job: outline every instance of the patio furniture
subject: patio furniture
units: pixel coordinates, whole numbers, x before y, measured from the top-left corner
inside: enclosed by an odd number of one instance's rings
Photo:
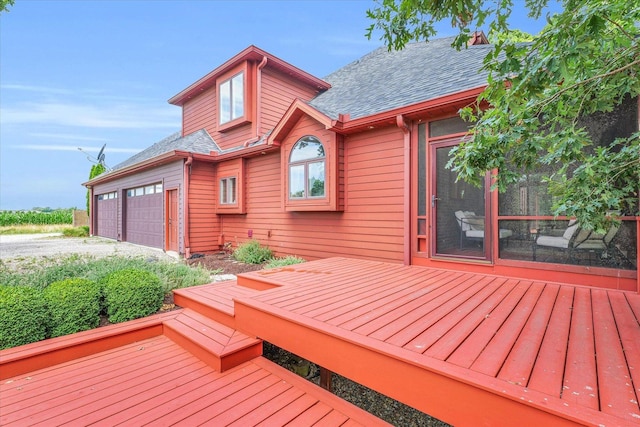
[[[535,239],[535,243],[533,247],[533,260],[536,261],[536,248],[541,247],[552,248],[566,250],[570,261],[574,259],[575,251],[586,251],[598,253],[602,256],[611,248],[611,243],[616,235],[620,227],[619,223],[613,223],[605,234],[596,233],[595,231],[582,228],[575,219],[571,219],[562,235],[549,235],[541,234]]]
[[[474,212],[457,210],[454,214],[460,231],[460,247],[462,250],[465,240],[478,241],[484,242],[485,232],[484,228],[485,224],[485,220],[484,216],[477,216]],[[512,236],[513,234],[512,230],[506,229],[499,229],[499,238],[502,239]]]

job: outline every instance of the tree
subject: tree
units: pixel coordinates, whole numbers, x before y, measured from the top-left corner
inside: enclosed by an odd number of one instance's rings
[[[476,121],[470,140],[454,150],[449,166],[465,181],[476,183],[486,171],[497,170],[495,186],[502,192],[525,172],[543,166],[556,165],[555,173],[545,177],[556,201],[553,207],[555,215],[575,216],[584,227],[602,230],[608,221],[607,212],[615,211],[638,216],[638,190],[640,186],[640,131],[619,139],[605,146],[596,147],[584,127],[585,117],[612,110],[640,93],[640,0],[563,0],[561,12],[547,16],[547,26],[528,43],[519,43],[521,34],[514,34],[508,22],[513,6],[513,0],[382,0],[378,7],[366,12],[372,22],[367,34],[370,39],[376,30],[382,30],[381,38],[390,49],[401,49],[408,41],[427,41],[436,34],[435,24],[447,19],[459,32],[452,45],[462,50],[474,30],[488,24],[493,47],[483,63],[489,74],[487,88],[479,97],[476,105],[460,112],[463,118]],[[548,0],[526,0],[530,18],[539,18],[548,8]],[[487,110],[479,107],[483,103],[491,105]]]
[[[9,6],[13,6],[15,2],[15,0],[0,0],[0,13],[3,12],[8,12],[9,10]]]
[[[105,172],[106,170],[105,166],[101,163],[97,163],[97,164],[92,165],[89,176],[89,180],[90,180]],[[87,189],[86,197],[86,201],[87,213],[89,216],[90,212],[90,191],[91,190]]]

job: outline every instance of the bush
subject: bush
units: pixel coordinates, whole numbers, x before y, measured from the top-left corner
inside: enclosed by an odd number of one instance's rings
[[[94,328],[99,325],[101,308],[102,294],[101,288],[97,283],[90,280],[79,278],[74,278],[54,282],[44,290],[44,297],[48,305],[50,316],[49,326],[50,330],[49,337],[55,337],[70,334]]]
[[[63,236],[68,237],[88,237],[89,235],[89,226],[79,226],[81,227],[76,227],[64,229],[63,232]]]
[[[0,350],[46,339],[48,313],[46,303],[42,291],[38,288],[27,286],[10,286],[0,285]]]
[[[153,273],[141,270],[128,269],[114,272],[105,277],[103,282],[106,308],[109,320],[114,323],[118,323],[150,315],[156,312],[161,308],[164,296],[163,288],[160,279]]]
[[[273,252],[267,247],[261,246],[257,240],[251,240],[240,245],[233,253],[234,259],[247,264],[261,264],[273,258]]]
[[[275,268],[280,267],[297,264],[307,262],[303,259],[295,256],[288,256],[283,258],[276,258],[272,259],[266,263],[264,267],[268,269],[269,268]]]

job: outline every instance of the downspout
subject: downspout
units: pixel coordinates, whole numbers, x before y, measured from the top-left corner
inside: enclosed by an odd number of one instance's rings
[[[183,194],[183,200],[184,230],[183,235],[184,233],[185,258],[189,258],[191,256],[190,249],[190,233],[189,210],[189,198],[190,176],[191,167],[193,160],[192,154],[189,156],[184,164],[184,172],[183,185],[184,189]]]
[[[247,147],[251,144],[256,142],[260,140],[261,134],[261,103],[262,87],[261,83],[262,77],[262,70],[266,65],[268,60],[267,56],[263,56],[263,58],[257,67],[256,84],[256,100],[255,98],[256,105],[255,136],[245,142],[242,146]]]
[[[411,219],[411,168],[411,135],[409,127],[400,113],[396,117],[396,125],[403,131],[403,169],[404,193],[403,197],[404,229],[403,259],[404,265],[411,265],[411,229],[410,225]]]

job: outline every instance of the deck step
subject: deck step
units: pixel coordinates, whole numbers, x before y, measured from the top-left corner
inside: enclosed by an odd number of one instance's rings
[[[241,286],[234,280],[219,282],[206,285],[196,286],[174,290],[174,301],[178,306],[191,309],[205,316],[231,328],[235,329],[234,306],[234,298],[241,297],[249,297],[259,293],[259,291]]]
[[[213,320],[191,309],[184,309],[182,313],[174,318],[164,322],[164,334],[169,338],[202,360],[217,371],[222,372],[262,355],[262,340],[248,336],[229,327]]]

